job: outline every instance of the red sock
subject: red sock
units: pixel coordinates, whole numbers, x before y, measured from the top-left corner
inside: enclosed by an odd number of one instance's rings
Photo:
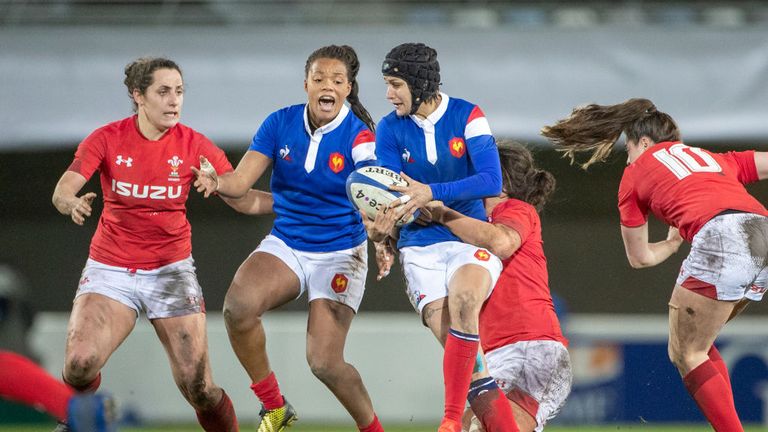
[[[486,432],[519,432],[510,403],[505,394],[497,387],[493,390],[487,391],[482,393],[470,400],[470,405],[474,414],[480,421],[483,427]]]
[[[360,432],[384,432],[384,430],[377,416],[374,413],[374,417],[372,422],[367,426],[362,427],[358,425],[358,428]]]
[[[101,372],[99,372],[96,378],[95,378],[90,382],[84,385],[77,386],[70,383],[64,378],[61,379],[72,389],[76,392],[81,393],[93,393],[97,391],[100,386],[101,380]]]
[[[67,417],[67,405],[68,401],[74,393],[68,386],[54,378],[44,369],[25,357],[8,351],[0,351],[0,396],[42,410],[61,421],[65,421]]]
[[[732,389],[728,369],[719,352],[715,345],[713,344],[708,352],[708,355],[712,363],[723,377],[727,384],[730,391],[732,395]]]
[[[281,407],[284,405],[284,399],[273,371],[267,377],[257,383],[253,383],[250,387],[263,404],[265,409],[269,410]]]
[[[479,344],[478,335],[466,334],[450,329],[447,336],[443,361],[443,369],[445,392],[445,410],[444,419],[450,419],[460,423],[471,380],[472,371],[474,367]]]
[[[215,407],[204,412],[196,411],[197,418],[204,431],[211,432],[238,432],[239,428],[234,408],[230,399],[222,388],[222,397]]]
[[[732,398],[727,384],[715,365],[708,359],[683,377],[683,381],[688,391],[696,402],[702,412],[713,427],[716,432],[743,432]]]

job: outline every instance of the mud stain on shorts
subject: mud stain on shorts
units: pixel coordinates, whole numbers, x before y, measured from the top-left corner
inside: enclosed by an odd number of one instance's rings
[[[757,218],[753,218],[745,221],[742,226],[746,237],[746,241],[749,247],[749,250],[754,262],[759,266],[764,267],[768,258],[768,219],[761,217]]]

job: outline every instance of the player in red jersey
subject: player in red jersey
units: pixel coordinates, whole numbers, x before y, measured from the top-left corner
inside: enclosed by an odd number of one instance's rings
[[[544,254],[540,219],[538,214],[555,188],[555,179],[550,173],[536,168],[531,153],[520,144],[506,141],[498,141],[503,183],[502,193],[497,197],[484,199],[488,222],[468,217],[448,207],[429,205],[433,220],[446,226],[464,242],[488,249],[502,260],[504,267],[492,294],[482,307],[480,315],[480,340],[491,378],[476,379],[471,386],[469,397],[470,405],[481,425],[487,423],[486,416],[493,415],[491,408],[495,394],[482,391],[490,379],[494,379],[511,404],[516,422],[521,432],[541,431],[547,421],[559,412],[570,392],[572,376],[566,338],[562,334],[549,289],[546,258]],[[465,416],[464,430],[479,430],[477,425],[469,427],[470,417]]]
[[[199,422],[205,431],[229,432],[238,430],[236,415],[229,397],[213,381],[207,349],[204,302],[191,254],[191,228],[186,216],[185,203],[195,176],[190,168],[204,155],[219,173],[233,170],[223,152],[204,136],[179,122],[184,96],[184,85],[180,68],[171,60],[160,58],[141,58],[126,66],[124,83],[134,104],[135,115],[99,128],[80,143],[72,163],[57,184],[53,196],[53,205],[80,226],[92,212],[93,191],[76,196],[92,175],[99,170],[104,206],[75,298],[68,327],[63,380],[79,392],[90,392],[98,388],[101,378],[100,371],[110,356],[132,331],[140,310],[146,313],[167,353],[175,382],[184,397],[195,409]],[[229,203],[237,208],[244,200]]]
[[[619,205],[622,236],[630,265],[634,268],[650,267],[661,263],[678,250],[683,240],[691,242],[691,251],[683,263],[669,303],[669,356],[681,375],[686,388],[717,432],[743,431],[735,408],[727,368],[713,344],[722,326],[744,309],[749,302],[762,300],[768,280],[768,213],[763,205],[748,193],[742,185],[768,178],[768,153],[754,151],[715,153],[682,144],[679,129],[672,118],[646,99],[631,99],[623,103],[605,106],[593,104],[574,109],[569,117],[542,129],[542,134],[566,153],[573,163],[578,152],[592,153],[582,167],[607,159],[616,141],[625,133],[628,159],[619,189]],[[667,238],[659,242],[649,243],[647,217],[649,212],[670,226]]]
[[[503,187],[500,196],[483,199],[489,222],[466,216],[438,202],[428,204],[430,220],[443,224],[464,242],[488,249],[502,260],[503,269],[491,295],[481,308],[479,324],[480,342],[487,361],[487,370],[475,369],[468,399],[482,427],[475,422],[470,426],[471,412],[465,415],[464,430],[499,430],[494,424],[494,404],[509,399],[519,431],[542,431],[546,421],[554,417],[564,404],[570,391],[572,376],[566,338],[562,334],[551,297],[538,213],[554,189],[555,181],[551,174],[536,168],[531,153],[520,144],[499,140],[498,148],[501,165]],[[377,216],[374,230],[387,232],[400,215],[398,211]],[[494,379],[501,391],[494,391]],[[386,270],[386,263],[382,262],[379,267]],[[378,259],[385,255],[377,254]]]

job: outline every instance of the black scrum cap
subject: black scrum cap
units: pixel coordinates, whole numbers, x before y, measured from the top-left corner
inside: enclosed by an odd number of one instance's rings
[[[422,102],[431,98],[437,94],[440,83],[440,70],[436,50],[422,43],[404,43],[393,48],[386,56],[382,66],[382,74],[386,76],[392,76],[403,79],[408,85],[412,96],[412,106],[410,114],[414,114]]]

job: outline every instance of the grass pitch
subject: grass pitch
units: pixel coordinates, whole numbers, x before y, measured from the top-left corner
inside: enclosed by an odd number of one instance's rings
[[[599,426],[552,426],[546,428],[545,432],[613,432],[632,431],[655,432],[713,432],[709,426],[700,424],[690,425],[661,425],[645,423],[630,424]],[[155,426],[135,428],[129,427],[120,428],[120,432],[198,432],[202,429],[197,425],[159,425]],[[298,424],[286,430],[286,432],[354,432],[355,428],[348,426],[339,426]],[[50,423],[43,425],[0,425],[0,432],[51,432],[55,425]],[[423,426],[403,426],[387,427],[386,432],[432,432],[436,431],[437,426],[421,425]],[[760,426],[745,426],[745,432],[765,432],[768,428]],[[244,431],[255,431],[255,425],[242,424],[240,428]]]

